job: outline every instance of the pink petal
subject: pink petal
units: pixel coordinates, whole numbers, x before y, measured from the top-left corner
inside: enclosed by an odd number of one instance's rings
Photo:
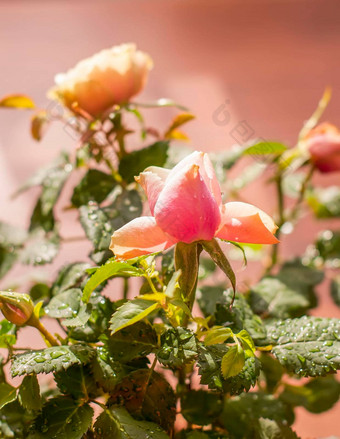
[[[127,259],[164,250],[170,247],[177,242],[173,239],[169,238],[157,225],[153,217],[140,217],[131,221],[113,233],[111,240],[110,248],[118,259]]]
[[[213,196],[207,186],[200,172],[199,166],[190,164],[187,168],[181,169],[174,176],[173,171],[169,176],[155,206],[154,213],[157,224],[167,233],[179,241],[189,243],[199,240],[211,240],[214,236],[217,229],[220,223],[220,215],[219,208]]]
[[[168,176],[170,172],[170,170],[164,168],[156,167],[149,167],[137,177],[134,178],[141,186],[145,192],[147,196],[151,213],[153,215],[154,211],[154,207],[158,199],[160,193],[164,186],[164,183]]]
[[[224,204],[222,211],[222,219],[221,223],[222,227],[215,236],[217,237],[226,240],[244,243],[263,244],[273,244],[279,242],[273,234],[277,229],[277,227],[271,217],[264,212],[252,205],[247,203],[237,202],[232,202]]]
[[[177,175],[181,171],[191,165],[197,165],[201,169],[199,169],[201,176],[212,194],[213,194],[218,205],[221,206],[222,202],[220,185],[218,181],[213,167],[208,154],[196,151],[191,154],[180,161],[172,170],[169,176],[169,179]]]

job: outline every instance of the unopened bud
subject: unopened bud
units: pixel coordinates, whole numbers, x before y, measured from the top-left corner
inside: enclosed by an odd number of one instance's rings
[[[29,295],[13,292],[0,291],[0,309],[5,318],[12,323],[19,326],[23,326],[29,321],[33,314],[34,309],[34,305]]]

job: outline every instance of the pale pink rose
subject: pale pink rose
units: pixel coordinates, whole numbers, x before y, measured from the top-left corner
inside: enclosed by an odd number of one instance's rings
[[[340,171],[340,131],[333,125],[329,123],[322,123],[308,133],[303,142],[303,146],[309,154],[311,160],[320,172],[325,173]]]
[[[119,259],[127,259],[164,250],[179,242],[190,243],[203,240],[211,240],[216,237],[224,240],[244,243],[267,244],[273,244],[279,242],[273,234],[277,228],[271,217],[251,204],[236,202],[222,203],[220,187],[210,160],[207,154],[196,151],[177,164],[172,170],[156,167],[149,167],[136,178],[143,188],[148,198],[151,216],[138,217],[116,231],[112,236],[110,248]]]
[[[153,62],[149,55],[141,51],[137,50],[135,44],[125,44],[109,49],[103,50],[89,58],[82,60],[73,68],[64,74],[58,74],[55,79],[56,85],[47,93],[50,98],[59,100],[66,106],[71,109],[74,105],[79,106],[83,110],[93,116],[98,116],[115,105],[127,102],[142,90],[146,82],[148,74],[153,66]]]

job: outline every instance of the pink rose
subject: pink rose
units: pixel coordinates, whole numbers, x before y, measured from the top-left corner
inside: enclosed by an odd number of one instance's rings
[[[248,243],[273,244],[279,242],[273,234],[277,228],[271,217],[251,204],[236,202],[222,203],[220,187],[210,160],[207,154],[196,151],[177,164],[172,170],[156,167],[149,167],[136,178],[143,188],[148,198],[151,215],[137,218],[115,231],[112,236],[110,248],[118,258],[127,259],[164,250],[179,242],[190,243],[203,240],[211,240],[215,237],[225,240]]]
[[[103,50],[89,58],[82,60],[73,68],[64,74],[58,74],[55,81],[56,85],[47,93],[50,98],[59,100],[66,106],[71,109],[73,105],[78,105],[81,109],[93,116],[98,116],[105,111],[111,108],[113,105],[127,102],[142,90],[146,82],[148,74],[153,65],[152,59],[146,53],[136,50],[135,44],[124,44],[110,49]]]
[[[340,171],[340,131],[333,125],[329,123],[322,123],[310,131],[303,141],[303,146],[310,155],[310,159],[318,169],[320,172],[325,173]]]

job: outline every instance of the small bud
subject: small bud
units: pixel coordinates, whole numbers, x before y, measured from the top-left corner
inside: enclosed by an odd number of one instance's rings
[[[34,305],[29,295],[13,292],[0,291],[0,309],[5,318],[9,321],[16,325],[21,326],[25,325],[29,321],[33,314],[34,309]]]

